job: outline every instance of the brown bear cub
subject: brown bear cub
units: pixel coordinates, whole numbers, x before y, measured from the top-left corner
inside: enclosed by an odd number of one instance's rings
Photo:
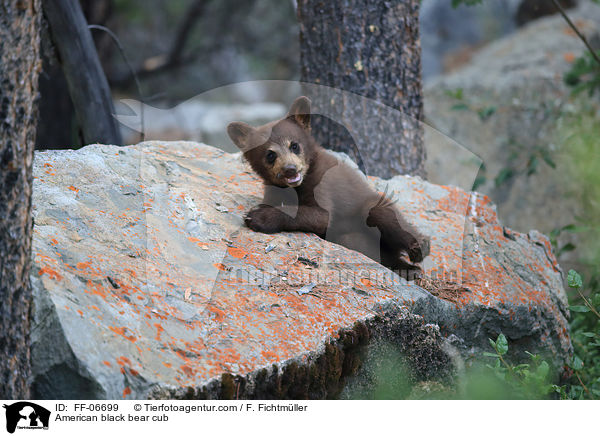
[[[377,193],[362,173],[323,148],[311,137],[310,122],[310,99],[300,96],[294,102],[285,118],[255,128],[241,122],[231,122],[226,129],[232,141],[238,146],[253,169],[263,180],[265,185],[264,199],[260,205],[250,210],[245,219],[246,225],[256,231],[266,233],[289,231],[312,232],[325,239],[359,251],[390,269],[403,272],[421,270],[417,264],[428,254],[429,240],[403,219],[399,212],[385,196]]]

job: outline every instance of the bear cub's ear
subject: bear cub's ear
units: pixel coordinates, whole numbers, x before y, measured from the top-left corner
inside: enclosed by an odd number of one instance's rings
[[[288,112],[287,117],[292,119],[296,122],[302,127],[306,129],[310,129],[310,120],[311,102],[306,96],[301,96],[296,99],[292,104]]]
[[[231,122],[227,127],[227,132],[229,136],[234,143],[240,150],[244,152],[249,149],[249,141],[251,133],[254,131],[254,128],[247,124],[242,122]]]

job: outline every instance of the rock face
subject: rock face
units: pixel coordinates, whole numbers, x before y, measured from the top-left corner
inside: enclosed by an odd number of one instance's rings
[[[514,353],[542,352],[560,369],[570,352],[567,305],[560,272],[547,238],[535,231],[523,235],[502,227],[487,197],[401,175],[388,181],[373,179],[378,190],[392,192],[407,219],[431,238],[431,254],[425,261],[426,279],[410,283],[362,255],[305,233],[258,234],[243,226],[243,214],[259,202],[263,186],[240,157],[202,144],[187,142],[149,142],[127,147],[92,145],[77,151],[49,151],[36,154],[34,172],[34,231],[32,281],[35,295],[33,332],[34,390],[35,398],[332,398],[338,396],[346,377],[360,366],[360,349],[379,337],[392,338],[408,357],[415,378],[450,380],[457,360],[487,351],[487,339],[505,333]]]

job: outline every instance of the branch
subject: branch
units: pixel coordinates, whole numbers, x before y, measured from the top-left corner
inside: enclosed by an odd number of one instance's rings
[[[586,386],[581,379],[577,371],[575,371],[575,374],[577,378],[581,385],[589,396],[590,392]]]
[[[600,318],[600,314],[594,307],[587,299],[583,294],[580,289],[577,289],[577,291],[582,299],[584,300],[584,304],[599,318]]]
[[[111,30],[104,26],[93,24],[88,26],[89,29],[94,29],[103,31],[111,37],[114,42],[117,46],[123,58],[129,69],[135,83],[140,101],[141,101],[141,125],[140,142],[143,142],[145,138],[144,119],[144,98],[141,91],[141,86],[138,77],[131,64],[128,57],[127,57],[120,41],[118,38]]]
[[[563,8],[560,4],[558,0],[552,0],[554,4],[560,13],[567,22],[572,29],[585,45],[600,67],[600,58],[596,52],[591,46],[585,37],[574,24],[567,15]]]
[[[210,0],[193,0],[184,14],[183,20],[179,26],[174,40],[168,53],[146,59],[142,63],[136,70],[119,78],[114,78],[109,81],[116,86],[125,86],[137,77],[144,77],[180,67],[194,61],[198,55],[190,55],[183,58],[183,52],[194,27],[197,23],[198,19],[203,15],[206,6]]]
[[[203,14],[206,4],[211,0],[195,0],[188,8],[185,14],[183,22],[180,25],[176,36],[171,48],[170,53],[167,59],[167,63],[178,63],[181,59],[182,52],[197,21]]]

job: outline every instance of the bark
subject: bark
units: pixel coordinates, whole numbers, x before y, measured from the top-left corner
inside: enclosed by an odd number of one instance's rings
[[[425,175],[422,120],[423,114],[421,72],[421,61],[418,18],[419,0],[382,1],[378,0],[298,0],[297,12],[300,24],[301,76],[302,81],[350,91],[401,111],[393,120],[381,119],[382,111],[375,105],[352,105],[347,98],[332,99],[326,94],[321,101],[313,96],[314,106],[336,114],[336,122],[343,121],[356,143],[358,153],[348,143],[348,137],[339,126],[320,117],[313,126],[314,133],[323,145],[332,149],[346,152],[364,162],[365,169],[371,174],[386,178],[399,174]]]
[[[30,340],[31,290],[29,279],[32,227],[31,209],[32,167],[36,130],[38,78],[41,67],[40,52],[41,0],[0,0],[0,399],[29,398],[28,379],[30,375]]]

